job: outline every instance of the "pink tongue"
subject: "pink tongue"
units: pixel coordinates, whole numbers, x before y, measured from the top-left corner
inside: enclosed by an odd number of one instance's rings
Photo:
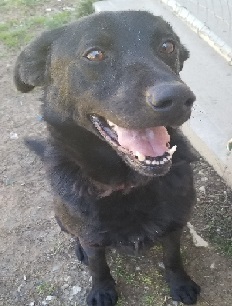
[[[170,137],[165,127],[161,126],[152,128],[148,128],[143,130],[132,130],[126,129],[116,126],[114,128],[118,135],[118,141],[121,146],[127,149],[135,154],[137,150],[141,154],[152,157],[162,156],[168,148],[166,144],[170,141]]]

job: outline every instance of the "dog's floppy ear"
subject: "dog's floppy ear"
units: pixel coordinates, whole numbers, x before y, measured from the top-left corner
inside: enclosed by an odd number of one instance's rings
[[[25,93],[30,91],[36,86],[41,86],[45,85],[46,71],[46,65],[52,43],[59,38],[64,31],[66,27],[65,26],[56,29],[44,32],[37,38],[28,45],[20,54],[17,59],[14,72],[14,81],[18,90]]]
[[[179,52],[179,57],[180,71],[183,69],[184,60],[185,62],[189,57],[190,53],[189,52],[185,46],[181,45],[180,54]]]

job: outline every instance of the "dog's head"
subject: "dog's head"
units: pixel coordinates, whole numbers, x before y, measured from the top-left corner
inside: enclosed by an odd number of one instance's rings
[[[169,25],[160,17],[156,17],[146,12],[129,12],[106,12],[85,17],[74,23],[51,31],[45,32],[33,42],[19,55],[15,70],[15,82],[19,91],[28,92],[36,86],[43,86],[45,90],[45,120],[50,124],[55,126],[57,122],[71,122],[74,127],[82,127],[108,143],[121,157],[128,164],[137,171],[147,176],[163,175],[168,172],[171,165],[172,155],[175,149],[169,146],[170,138],[166,127],[181,126],[190,116],[195,96],[179,77],[179,73],[183,66],[183,62],[188,58],[189,54]]]

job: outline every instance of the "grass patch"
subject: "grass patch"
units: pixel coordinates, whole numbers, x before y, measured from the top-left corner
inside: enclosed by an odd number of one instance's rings
[[[0,25],[0,41],[4,43],[7,47],[11,48],[15,48],[20,46],[30,41],[33,36],[32,35],[26,26],[22,25],[16,26],[12,26],[8,24],[4,24]]]
[[[122,259],[120,256],[117,256],[114,262],[115,266],[115,270],[114,271],[116,279],[123,279],[123,281],[127,284],[134,284],[134,283],[136,280],[136,274],[134,273],[132,273],[126,269]]]
[[[55,286],[53,284],[46,282],[42,282],[36,286],[36,291],[39,296],[52,295],[54,294],[55,290]]]
[[[14,16],[14,18],[23,19],[27,17],[25,16],[31,16],[36,14],[36,10],[44,5],[49,1],[47,0],[41,0],[43,1],[37,0],[0,0],[0,14],[3,13],[3,18],[10,18],[10,16]]]
[[[98,0],[81,0],[79,3],[78,7],[77,5],[77,16],[78,18],[84,16],[92,14],[94,11],[93,7],[93,3],[97,1]]]
[[[150,306],[162,306],[166,297],[169,296],[169,288],[165,282],[162,274],[159,270],[157,266],[152,264],[153,260],[151,261],[146,259],[146,264],[144,264],[144,258],[139,258],[129,257],[117,254],[111,254],[110,265],[112,269],[112,273],[118,285],[120,298],[118,304],[121,306],[131,305],[131,301],[127,299],[127,294],[133,296],[133,301],[139,299],[140,303],[137,305]],[[149,256],[156,258],[151,252]],[[154,252],[156,253],[156,248],[153,248]]]
[[[232,222],[231,217],[228,217],[228,218],[223,220],[223,214],[222,216],[221,214],[220,218],[216,219],[217,218],[208,221],[208,227],[206,233],[206,238],[208,238],[210,242],[212,242],[217,249],[222,252],[229,257],[232,257],[232,245],[231,232],[231,228]],[[222,220],[224,221],[223,223]]]
[[[230,239],[223,239],[220,237],[212,235],[213,236],[209,236],[210,241],[212,241],[217,248],[218,249],[228,256],[231,257],[232,257],[232,240]]]
[[[24,46],[26,44],[40,31],[48,29],[53,29],[78,19],[79,17],[87,15],[93,13],[93,9],[92,4],[97,0],[81,0],[76,7],[71,10],[66,11],[52,12],[49,14],[32,16],[27,18],[19,18],[12,20],[0,23],[0,40],[3,44],[9,48],[14,49]],[[38,0],[0,0],[0,8],[17,8],[26,14],[31,11],[24,12],[24,8],[27,7],[31,8],[37,5],[42,3]]]
[[[49,29],[53,29],[61,26],[71,21],[73,21],[73,19],[76,19],[76,14],[73,12],[68,11],[64,11],[56,14],[54,14],[48,17],[44,20],[44,26]]]
[[[143,305],[146,306],[152,306],[156,305],[157,306],[162,306],[162,304],[157,304],[157,300],[154,295],[146,295],[145,297],[144,295],[143,301]]]
[[[36,5],[41,5],[41,2],[43,1],[37,0],[0,0],[0,8],[13,8],[28,7],[32,7]]]
[[[54,14],[50,16],[39,16],[31,17],[22,22],[21,21],[13,20],[9,22],[1,23],[0,26],[0,41],[8,47],[14,49],[23,46],[29,42],[35,35],[39,31],[48,29],[52,29],[63,25],[69,22],[75,17],[71,15],[73,12],[66,11],[62,11]]]

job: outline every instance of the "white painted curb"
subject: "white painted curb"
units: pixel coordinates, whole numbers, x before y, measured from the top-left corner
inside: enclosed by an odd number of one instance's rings
[[[232,65],[232,48],[228,45],[202,22],[193,15],[184,7],[176,1],[174,0],[159,0],[163,3],[169,7],[175,14],[186,22],[188,26],[189,26],[203,39],[212,47]]]

